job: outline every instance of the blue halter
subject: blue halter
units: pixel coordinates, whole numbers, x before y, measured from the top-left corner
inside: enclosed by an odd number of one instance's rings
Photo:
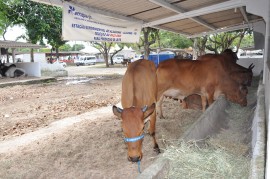
[[[124,138],[124,141],[127,142],[135,142],[143,139],[144,137],[143,133],[142,135],[138,136],[139,137],[128,138]],[[141,173],[140,166],[141,162],[139,161],[137,162],[138,166],[138,172]]]
[[[144,137],[143,133],[142,135],[137,137],[131,138],[124,138],[124,141],[127,142],[135,142],[144,138]]]

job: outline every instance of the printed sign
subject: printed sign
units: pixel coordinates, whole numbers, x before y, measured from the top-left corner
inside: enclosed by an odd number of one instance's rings
[[[135,43],[139,41],[140,34],[142,23],[125,21],[123,20],[117,19],[103,15],[91,12],[79,7],[69,3],[64,3],[63,10],[63,18],[62,29],[63,39],[66,40],[91,41],[117,42],[131,43]]]

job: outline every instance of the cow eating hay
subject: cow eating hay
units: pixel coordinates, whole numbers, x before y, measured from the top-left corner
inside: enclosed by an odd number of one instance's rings
[[[142,157],[142,143],[144,136],[143,131],[145,124],[148,120],[148,116],[150,116],[150,124],[148,130],[153,139],[154,147],[155,151],[159,153],[160,152],[159,147],[156,141],[155,132],[156,117],[155,106],[157,94],[157,87],[156,69],[154,63],[150,61],[141,59],[135,62],[131,63],[128,67],[126,72],[123,78],[122,85],[122,95],[121,100],[123,109],[113,106],[113,113],[120,119],[122,119],[122,127],[125,138],[128,148],[128,160],[133,162],[137,162],[141,161]]]
[[[159,101],[160,113],[160,117],[164,119],[162,112],[162,103],[164,96],[169,96],[173,98],[182,99],[182,100],[186,97],[193,94],[197,94],[201,96],[202,100],[202,106],[204,112],[207,104],[207,102],[210,106],[219,95],[224,94],[227,99],[231,101],[239,104],[243,106],[247,106],[247,101],[246,97],[248,92],[246,86],[232,79],[223,64],[218,60],[207,59],[203,60],[194,60],[196,61],[186,60],[170,59],[160,63],[157,70],[158,88],[158,94],[157,98]]]

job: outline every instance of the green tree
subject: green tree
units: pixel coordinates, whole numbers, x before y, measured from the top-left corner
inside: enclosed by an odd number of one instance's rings
[[[72,48],[70,44],[65,44],[59,47],[59,51],[72,51]]]
[[[249,31],[244,35],[244,36],[240,44],[240,47],[238,48],[253,47],[254,45],[254,37],[253,32]],[[239,44],[236,42],[234,42],[233,45],[236,46]]]
[[[47,40],[50,45],[54,48],[55,48],[57,58],[59,58],[59,47],[63,45],[67,42],[62,39],[62,9],[58,7],[44,5],[44,7],[42,7],[46,9],[47,13],[43,15],[44,23],[45,23],[47,28],[45,28],[44,36]]]
[[[196,38],[192,39],[196,47],[196,52],[198,56],[205,54],[205,49],[212,51],[217,54],[223,51],[228,48],[236,48],[236,52],[241,47],[249,47],[254,45],[253,36],[252,31],[248,29],[243,29],[245,30],[239,30],[231,32],[224,32]]]
[[[151,50],[150,46],[154,44],[155,44],[159,37],[159,31],[160,30],[156,29],[150,27],[146,27],[142,29],[142,34],[140,38],[140,42],[136,44],[140,50],[142,46],[144,49],[144,58],[147,60]]]
[[[5,40],[5,33],[7,32],[7,28],[11,25],[11,23],[8,18],[8,7],[6,3],[7,3],[6,1],[2,0],[0,0],[0,33],[4,40]]]
[[[242,29],[244,30],[239,30],[231,32],[224,32],[211,35],[208,36],[208,40],[206,46],[207,49],[216,53],[217,54],[223,51],[228,48],[231,48],[236,47],[237,51],[240,46],[242,40],[245,34],[247,34],[248,30],[246,29]]]
[[[71,50],[74,51],[78,51],[83,49],[86,47],[82,44],[75,44],[73,45]]]
[[[200,56],[205,54],[207,39],[208,41],[208,36],[203,36],[201,37],[197,37],[193,39],[191,39],[194,45],[193,50],[194,52],[195,50],[196,59],[199,55]]]
[[[48,42],[56,51],[58,54],[58,50],[61,45],[65,44],[66,41],[63,41],[61,36],[62,28],[62,12],[61,8],[56,7],[34,2],[29,0],[12,0],[7,3],[8,8],[8,15],[9,13],[8,19],[15,24],[19,24],[25,26],[26,30],[26,36],[23,37],[29,42],[36,44],[39,42],[40,44],[44,44],[44,39],[47,39]],[[33,51],[32,49],[31,58],[31,62],[33,59]]]
[[[113,43],[111,42],[91,42],[91,43],[94,47],[98,49],[103,56],[106,64],[106,67],[109,67],[109,61],[108,63],[109,58],[109,54],[110,50],[113,45]]]
[[[111,61],[111,65],[113,65],[113,57],[119,52],[123,50],[124,46],[128,46],[127,45],[126,43],[120,43],[116,44],[119,46],[119,49],[114,51],[111,55],[110,59]],[[114,43],[114,45],[115,45],[115,44]]]
[[[192,40],[189,39],[183,36],[182,35],[167,31],[162,30],[161,29],[159,33],[160,41],[160,47],[163,48],[178,48],[182,49],[187,48],[193,45]]]

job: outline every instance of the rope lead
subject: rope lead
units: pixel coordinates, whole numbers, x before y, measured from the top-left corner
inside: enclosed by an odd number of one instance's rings
[[[140,160],[137,162],[138,166],[138,172],[141,173],[140,166]]]

